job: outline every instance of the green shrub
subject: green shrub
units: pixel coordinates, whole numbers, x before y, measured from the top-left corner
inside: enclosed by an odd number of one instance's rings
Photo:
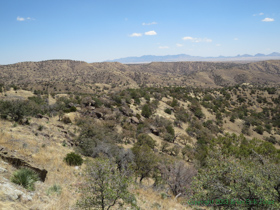
[[[34,183],[39,180],[38,174],[32,170],[27,168],[23,168],[16,171],[11,178],[11,181],[16,184],[18,184],[29,190],[34,190]]]
[[[175,133],[174,129],[172,125],[167,125],[166,127],[166,131],[173,136],[175,135]]]
[[[147,118],[149,118],[152,114],[152,112],[149,106],[150,105],[145,104],[142,109],[142,114],[141,112],[142,116],[143,116]]]
[[[169,108],[167,108],[163,111],[166,113],[170,115],[172,112]]]
[[[59,195],[61,194],[61,191],[62,189],[60,185],[55,184],[47,190],[47,195],[51,195],[51,194],[55,193]]]
[[[71,166],[77,166],[82,165],[83,161],[82,157],[78,154],[76,154],[73,152],[69,153],[68,153],[64,159],[67,164]]]
[[[258,134],[262,135],[264,131],[263,127],[259,125],[260,126],[258,126],[254,129]]]
[[[38,130],[41,131],[43,130],[44,126],[43,125],[39,125]]]
[[[154,149],[156,145],[156,141],[151,138],[148,134],[139,134],[137,137],[137,145],[141,146],[145,144],[147,145],[152,149]]]

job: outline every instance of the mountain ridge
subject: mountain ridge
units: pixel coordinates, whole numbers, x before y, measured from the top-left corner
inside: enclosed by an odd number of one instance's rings
[[[252,61],[271,60],[280,59],[280,53],[276,52],[274,52],[266,55],[264,54],[258,53],[254,55],[246,54],[234,56],[225,56],[221,55],[217,57],[210,57],[194,56],[186,54],[168,55],[159,56],[153,55],[148,55],[138,56],[140,57],[134,56],[104,61],[105,62],[117,62],[129,64],[130,63],[140,63],[161,62],[167,62],[188,61],[243,61],[245,60]]]

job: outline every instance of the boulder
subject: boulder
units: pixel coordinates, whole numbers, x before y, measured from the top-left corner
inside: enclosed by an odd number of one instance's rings
[[[11,183],[7,180],[4,178],[2,179],[0,183],[0,197],[1,201],[15,201],[19,200],[26,201],[31,201],[32,199],[32,198],[29,194],[25,193],[20,190],[17,189],[15,185]]]
[[[155,127],[151,125],[150,128],[151,132],[155,135],[159,136],[159,132],[160,133],[158,129]]]
[[[134,117],[131,117],[131,123],[139,124],[139,122],[138,118]]]

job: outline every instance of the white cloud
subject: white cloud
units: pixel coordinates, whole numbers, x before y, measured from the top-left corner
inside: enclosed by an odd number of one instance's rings
[[[21,21],[32,20],[36,20],[34,18],[28,17],[26,18],[18,16],[17,19],[17,21]]]
[[[195,38],[189,37],[183,37],[183,40],[193,40]]]
[[[154,25],[158,23],[156,22],[152,22],[150,23],[142,23],[143,26],[148,25]]]
[[[128,36],[132,37],[141,37],[142,35],[142,33],[134,33]]]
[[[184,45],[180,44],[176,44],[177,47],[182,47]]]
[[[222,45],[220,44],[216,44],[217,47],[220,47]]]
[[[234,41],[237,41],[238,39],[239,38],[234,38]]]
[[[169,49],[169,47],[167,46],[159,46],[159,49]]]
[[[265,22],[273,22],[275,20],[272,18],[266,18],[261,21]]]
[[[18,16],[17,19],[17,21],[25,21],[25,18],[21,17]]]
[[[149,31],[144,33],[146,34],[144,35],[156,35],[158,34],[154,31]]]
[[[208,42],[208,43],[212,42],[212,40],[207,38],[200,38],[186,37],[181,38],[184,40],[189,40],[189,41],[197,43],[202,42]]]
[[[262,13],[257,14],[253,14],[253,16],[261,16],[265,14],[261,12]]]

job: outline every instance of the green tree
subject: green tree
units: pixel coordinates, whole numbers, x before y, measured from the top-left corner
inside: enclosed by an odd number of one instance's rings
[[[205,167],[201,168],[197,176],[192,184],[193,195],[192,200],[220,200],[229,201],[231,204],[217,203],[216,206],[222,207],[229,209],[245,208],[246,209],[265,209],[269,208],[278,209],[280,208],[279,197],[280,199],[280,182],[279,178],[280,174],[280,170],[279,165],[273,164],[257,155],[256,157],[251,156],[240,160],[234,157],[222,155],[221,151],[217,151],[210,154],[206,160]],[[270,202],[270,204],[264,203],[262,202]]]
[[[121,173],[117,168],[116,164],[115,164],[107,159],[97,159],[93,162],[89,162],[84,172],[85,182],[80,185],[79,188],[81,192],[81,198],[76,205],[84,209],[97,209],[108,210],[116,205],[121,206],[125,204],[123,203],[128,203],[135,207],[136,201],[134,196],[128,190],[128,186],[130,182],[125,173]]]
[[[158,160],[157,157],[152,150],[147,144],[144,144],[140,146],[136,144],[132,149],[132,151],[135,156],[134,160],[135,164],[134,169],[137,175],[140,176],[140,183],[141,183],[143,179],[150,176],[154,169],[157,164]]]

